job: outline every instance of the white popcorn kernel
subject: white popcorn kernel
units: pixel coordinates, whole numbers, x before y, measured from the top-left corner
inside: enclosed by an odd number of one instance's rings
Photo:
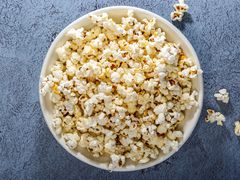
[[[161,123],[165,122],[165,117],[164,113],[160,113],[159,112],[158,117],[155,122],[155,124],[160,125],[158,124],[163,124]]]
[[[134,81],[138,84],[142,84],[144,81],[145,80],[145,76],[140,73],[136,73],[134,77]]]
[[[219,93],[215,93],[214,96],[214,98],[215,96],[218,101],[222,101],[224,103],[228,103],[229,101],[229,94],[226,89],[221,89],[220,88]]]
[[[165,113],[166,111],[166,103],[162,104],[161,104],[155,107],[154,109],[154,113],[158,115],[161,113]]]
[[[75,88],[78,93],[81,94],[86,94],[88,89],[88,86],[86,81],[85,80],[79,81],[81,80],[77,80],[75,81],[76,87]]]
[[[112,86],[110,86],[103,82],[101,82],[98,87],[98,92],[101,93],[110,94],[112,90]]]
[[[184,13],[183,12],[175,11],[173,12],[171,12],[170,16],[172,21],[180,21],[181,22],[184,15]]]
[[[176,64],[178,60],[178,57],[179,49],[173,45],[165,45],[161,50],[160,55],[159,53],[160,57],[161,57],[166,59],[169,64]]]
[[[147,81],[144,81],[143,85],[143,89],[149,92],[150,92],[154,91],[155,87],[159,84],[153,79],[151,79]]]
[[[97,75],[100,75],[102,71],[99,63],[93,60],[88,61],[90,62],[84,64],[80,69],[80,70],[79,74],[84,77],[93,77]]]
[[[189,7],[187,4],[185,4],[184,0],[179,0],[179,3],[174,4],[174,7],[175,11],[179,12],[183,12],[184,13],[188,11]]]
[[[223,126],[223,122],[225,122],[225,116],[219,112],[215,112],[214,110],[210,109],[208,109],[207,112],[208,114],[206,118],[205,119],[206,122],[208,122],[212,123],[217,122],[217,125]]]
[[[53,77],[57,79],[57,83],[58,82],[63,78],[63,74],[62,70],[56,70],[52,72],[53,76]]]
[[[78,64],[76,63],[81,62],[82,59],[81,58],[79,54],[75,52],[74,51],[71,55],[71,62],[74,64]]]
[[[171,140],[176,140],[178,138],[182,138],[183,137],[183,133],[180,131],[172,131],[174,132],[170,131],[167,133],[167,137]]]
[[[179,3],[174,4],[174,6],[173,6],[175,10],[176,11],[171,12],[171,16],[170,14],[172,21],[182,21],[182,19],[184,15],[184,13],[188,11],[189,7],[188,5],[184,3],[184,0],[179,0]]]
[[[107,21],[108,19],[108,14],[107,13],[103,13],[100,15],[90,15],[90,18],[93,23],[97,24],[102,25],[103,20],[104,21]]]
[[[56,132],[56,134],[58,134],[59,135],[62,131],[62,129],[61,125],[62,121],[61,118],[54,118],[52,122],[52,126],[55,128]]]
[[[66,133],[63,137],[66,143],[66,144],[69,148],[70,149],[75,149],[77,147],[78,143],[78,142],[80,139],[80,138],[77,133],[71,134],[73,133],[68,133],[67,135]]]
[[[131,44],[129,46],[130,54],[133,59],[136,58],[141,57],[143,55],[144,51],[140,48],[139,49],[139,45],[136,43]]]
[[[58,56],[60,61],[65,62],[67,60],[68,56],[68,50],[71,44],[69,44],[71,43],[67,41],[63,46],[56,49],[56,52]]]
[[[106,118],[104,113],[103,112],[99,114],[101,115],[98,116],[98,121],[97,121],[99,125],[105,125],[107,123],[108,119]]]
[[[161,149],[165,155],[166,154],[168,153],[172,150],[177,150],[178,148],[178,142],[176,141],[172,141],[166,138],[164,138],[164,145]]]
[[[114,140],[110,140],[104,145],[105,151],[113,153],[115,148],[116,148],[116,141]]]
[[[162,124],[157,127],[157,132],[160,134],[164,134],[168,131],[167,130],[166,124]]]
[[[235,127],[234,131],[237,136],[240,136],[240,121],[236,121],[235,123]]]
[[[111,157],[111,163],[109,165],[109,169],[114,169],[115,168],[122,167],[125,163],[125,156],[123,156],[119,155],[113,154],[109,157]]]
[[[66,73],[66,74],[70,76],[74,76],[76,71],[76,68],[75,67],[70,60],[67,60],[66,63],[66,68],[67,66]]]
[[[82,40],[84,38],[83,33],[84,29],[82,28],[78,28],[80,29],[71,29],[67,32],[66,36],[71,37],[73,39],[81,39]]]
[[[111,75],[111,81],[115,83],[118,83],[120,81],[121,77],[121,75],[117,72],[113,72]]]
[[[124,74],[122,78],[123,80],[126,84],[126,85],[130,85],[129,86],[133,84],[133,78],[134,78],[131,73],[126,73],[128,74]]]

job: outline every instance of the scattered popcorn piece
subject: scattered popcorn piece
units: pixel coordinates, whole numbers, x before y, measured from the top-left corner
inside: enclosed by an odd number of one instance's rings
[[[80,147],[90,152],[93,157],[110,156],[109,169],[125,167],[125,161],[134,161],[134,163],[146,163],[158,157],[159,153],[167,154],[178,149],[179,143],[183,135],[182,129],[178,124],[183,122],[186,110],[198,106],[197,96],[198,92],[193,89],[192,79],[197,78],[201,71],[193,61],[185,55],[179,44],[167,41],[165,32],[155,26],[156,22],[155,18],[138,21],[134,16],[134,12],[130,10],[120,23],[117,23],[105,13],[98,15],[91,15],[90,19],[94,25],[89,31],[82,28],[68,30],[66,35],[69,39],[61,46],[56,49],[58,59],[50,69],[49,74],[41,79],[40,93],[44,96],[48,96],[54,107],[52,126],[57,134],[63,138],[68,148],[78,153]],[[222,123],[223,117],[218,114],[207,121]],[[175,8],[184,13],[189,8],[180,2]]]
[[[179,0],[179,3],[174,4],[174,7],[175,11],[183,12],[183,13],[188,11],[189,7],[187,4],[185,4],[184,0]]]
[[[170,14],[172,21],[182,21],[182,19],[184,15],[184,13],[188,11],[189,7],[187,4],[185,4],[184,0],[179,0],[179,3],[174,4],[174,10],[175,11],[171,12],[171,16]]]
[[[172,12],[171,12],[170,16],[172,21],[180,21],[181,22],[184,15],[184,13],[179,11],[174,11]]]
[[[235,124],[235,130],[234,131],[237,136],[240,136],[240,121],[236,121]]]
[[[229,94],[226,89],[220,89],[219,92],[214,94],[214,98],[215,96],[218,101],[222,101],[224,103],[228,103],[229,101]]]
[[[214,110],[210,109],[208,109],[207,112],[208,114],[206,118],[205,119],[206,122],[208,122],[212,123],[217,122],[217,125],[223,126],[223,122],[225,122],[225,116],[219,112],[215,112]]]

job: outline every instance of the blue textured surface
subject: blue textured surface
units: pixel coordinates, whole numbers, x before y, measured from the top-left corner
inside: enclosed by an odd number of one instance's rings
[[[110,173],[87,165],[76,159],[66,152],[54,139],[44,122],[38,99],[38,83],[42,62],[53,39],[64,27],[74,20],[88,12],[100,8],[113,5],[128,5],[140,7],[154,12],[170,20],[169,14],[172,10],[172,4],[176,1],[164,0],[71,0],[66,1],[60,0],[0,0],[0,7],[0,97],[0,179],[133,179],[224,179],[240,179],[240,139],[234,135],[234,121],[240,119],[240,49],[240,19],[240,0],[234,0],[214,0],[188,1],[190,8],[189,14],[181,24],[175,24],[185,35],[193,45],[199,57],[204,73],[205,94],[202,114],[198,124],[191,137],[179,151],[169,159],[161,164],[145,170],[127,173]],[[223,127],[204,123],[204,117],[208,107],[224,112],[226,116],[226,121]],[[230,91],[230,103],[226,105],[218,104],[212,94],[223,87]]]

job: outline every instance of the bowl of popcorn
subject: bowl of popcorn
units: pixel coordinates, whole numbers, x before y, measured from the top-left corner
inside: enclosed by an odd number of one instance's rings
[[[49,128],[56,140],[72,155],[84,162],[99,168],[114,171],[132,171],[150,167],[162,162],[171,156],[184,144],[191,134],[198,120],[202,108],[203,92],[203,84],[200,66],[197,56],[192,46],[182,33],[166,20],[151,12],[139,8],[123,6],[115,6],[97,10],[81,17],[62,30],[53,42],[43,63],[40,81],[40,103],[44,117]]]

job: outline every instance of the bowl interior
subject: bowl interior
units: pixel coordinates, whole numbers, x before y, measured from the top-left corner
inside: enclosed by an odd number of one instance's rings
[[[65,28],[56,38],[53,42],[50,48],[44,61],[41,73],[41,77],[48,75],[50,68],[58,58],[55,52],[56,48],[64,44],[67,39],[64,35],[69,29],[83,27],[87,30],[93,26],[89,18],[89,14],[100,14],[106,11],[112,19],[113,18],[117,22],[121,22],[121,17],[126,16],[129,9],[134,9],[134,15],[139,21],[145,18],[149,19],[155,16],[157,24],[156,25],[162,29],[166,34],[167,40],[173,42],[180,43],[181,47],[184,51],[188,57],[192,58],[200,68],[200,65],[196,54],[194,50],[191,45],[181,32],[166,20],[155,14],[145,10],[133,7],[119,6],[114,7],[110,7],[101,9],[90,13],[78,19]],[[60,144],[70,153],[77,158],[87,163],[96,167],[104,169],[108,169],[108,162],[109,158],[107,156],[99,158],[94,158],[89,152],[84,149],[79,149],[80,153],[75,152],[70,150],[65,144],[62,138],[56,135],[51,125],[51,121],[53,117],[53,105],[50,101],[48,96],[44,97],[40,95],[40,102],[44,117],[49,128],[53,135]],[[191,134],[197,122],[202,108],[203,90],[202,76],[200,75],[199,77],[193,80],[193,89],[198,90],[199,94],[198,100],[199,104],[199,107],[186,112],[186,116],[184,122],[180,128],[183,130],[184,134],[182,141],[180,143],[180,148],[185,142]],[[127,166],[123,168],[119,169],[115,169],[114,171],[131,171],[146,168],[157,164],[163,161],[172,155],[175,152],[172,152],[166,155],[161,154],[158,159],[149,162],[145,164],[139,164],[135,166],[136,167],[131,166],[132,162],[127,162]]]

